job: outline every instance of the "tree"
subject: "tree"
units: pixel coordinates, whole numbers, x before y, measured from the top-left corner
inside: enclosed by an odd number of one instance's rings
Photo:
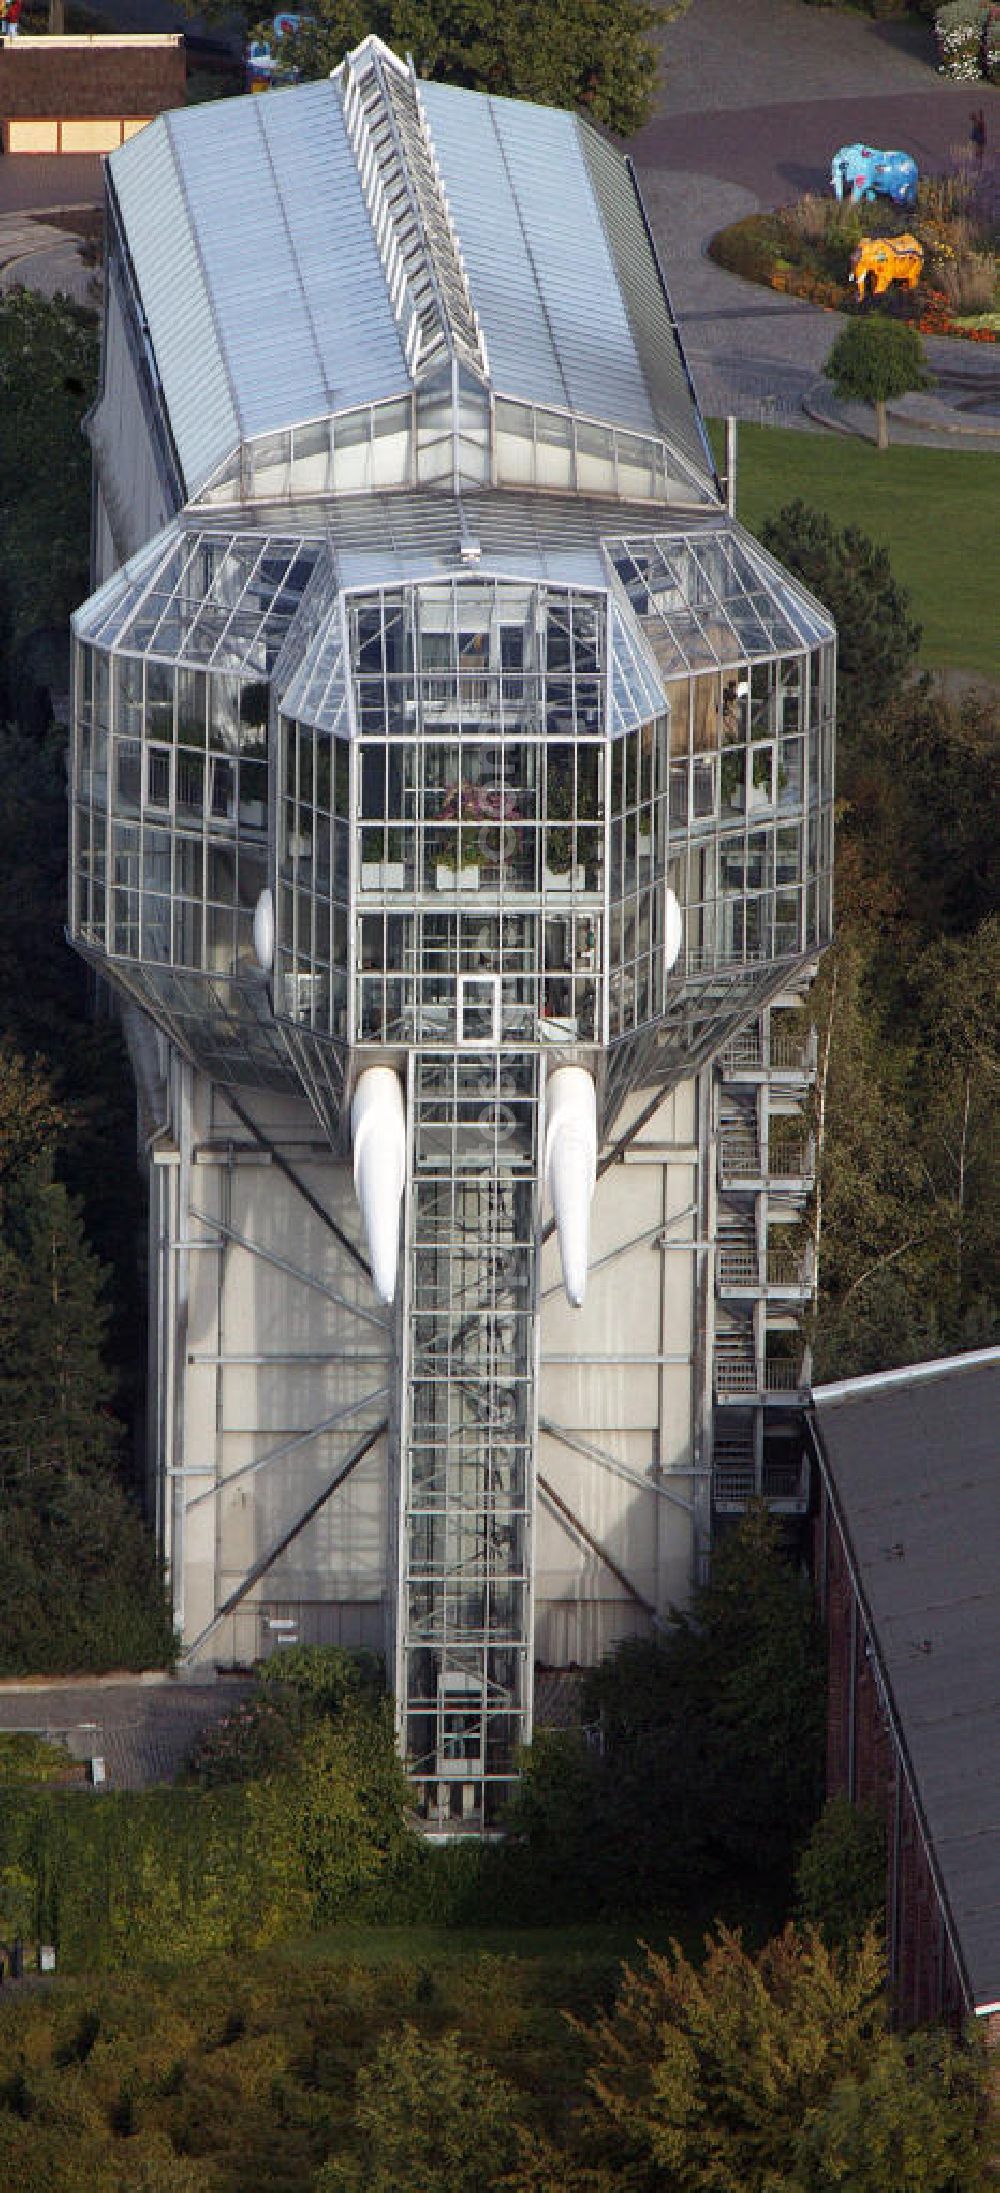
[[[616,2006],[588,2029],[596,2139],[613,2138],[624,2165],[623,2182],[644,2193],[823,2193],[847,2186],[864,2193],[974,2193],[991,2182],[981,2125],[987,2098],[984,2058],[979,2048],[960,2049],[942,2034],[907,2042],[887,2031],[882,1954],[872,1935],[844,1953],[829,1952],[816,1932],[788,1928],[753,1958],[737,1935],[720,1926],[698,1968],[674,1945],[666,1956],[647,1950],[643,1968],[626,1968]]]
[[[54,1101],[48,1079],[41,1067],[31,1066],[0,1036],[0,1192],[22,1172],[40,1158],[50,1156],[59,1135],[66,1124],[66,1114]]]
[[[1000,1088],[1000,917],[994,915],[968,937],[943,938],[920,957],[909,974],[908,985],[919,1030],[911,1071],[911,1103],[925,1175],[927,1197],[941,1245],[941,1269],[934,1293],[943,1313],[959,1321],[975,1302],[992,1298],[996,1315],[996,1280],[1000,1265],[1000,1188],[996,1160],[997,1105]]]
[[[95,393],[98,357],[97,315],[60,294],[49,300],[32,291],[15,289],[0,298],[0,505],[5,513],[0,548],[0,637],[5,641],[7,702],[21,711],[17,659],[29,634],[41,627],[66,627],[71,612],[88,591],[91,457],[81,430],[82,417]],[[44,419],[46,462],[38,462],[39,418]]]
[[[40,1160],[15,1174],[5,1193],[0,1234],[0,1485],[0,1668],[6,1673],[67,1673],[86,1668],[163,1665],[176,1650],[160,1566],[139,1516],[119,1479],[123,1434],[109,1407],[114,1384],[102,1355],[107,1319],[103,1296],[103,1273],[86,1241],[77,1207]]]
[[[492,1912],[571,1920],[583,1909],[607,1914],[675,1912],[694,1896],[744,1908],[747,1893],[787,1909],[794,1851],[811,1827],[822,1799],[824,1685],[821,1643],[808,1587],[781,1550],[778,1526],[760,1507],[716,1549],[711,1581],[696,1592],[690,1614],[675,1612],[656,1639],[624,1641],[586,1680],[582,1708],[588,1732],[543,1732],[522,1761],[521,1784],[507,1815],[505,1844],[484,1863],[481,1884]]]
[[[0,729],[0,853],[4,882],[3,920],[0,924],[0,1032],[8,1050],[31,1062],[72,1131],[58,1136],[52,1144],[54,1171],[80,1203],[87,1236],[102,1263],[113,1271],[108,1359],[115,1372],[117,1408],[131,1418],[143,1349],[142,1308],[135,1274],[142,1216],[140,1175],[135,1160],[135,1092],[123,1043],[109,1020],[96,1024],[90,1009],[90,977],[83,961],[66,945],[67,854],[65,743],[55,732],[36,739],[19,730]]]
[[[80,1219],[64,1188],[32,1172],[7,1194],[4,1216],[5,1283],[0,1304],[0,1471],[7,1489],[30,1479],[36,1488],[67,1473],[115,1466],[121,1430],[110,1415],[112,1384],[102,1354],[107,1321],[103,1274],[86,1242]]]
[[[764,522],[760,534],[763,544],[807,586],[828,609],[837,626],[837,689],[839,728],[849,732],[900,693],[917,658],[922,630],[912,617],[911,595],[893,579],[887,551],[854,525],[839,531],[825,513],[797,498]]]
[[[359,2070],[354,2119],[361,2154],[331,2158],[320,2173],[315,2193],[448,2193],[490,2192],[504,2185],[517,2152],[518,2095],[495,2072],[471,2055],[453,2032],[426,2039],[410,2024],[380,2040],[373,2063]]]
[[[661,22],[683,12],[690,0],[666,0],[654,8],[647,0],[494,0],[487,6],[476,0],[311,0],[299,31],[275,43],[272,18],[261,21],[256,31],[274,46],[280,62],[309,78],[327,75],[368,33],[375,33],[399,54],[412,53],[418,76],[486,92],[577,109],[602,127],[630,136],[650,115],[655,84],[656,62],[653,34]],[[182,0],[188,10],[202,18],[233,19],[228,0]]]
[[[815,1820],[822,1796],[824,1695],[822,1646],[808,1585],[782,1551],[779,1527],[762,1506],[754,1508],[716,1550],[710,1582],[696,1591],[690,1613],[674,1613],[657,1641],[624,1644],[587,1680],[584,1710],[598,1722],[601,1736],[603,1795],[593,1822],[607,1903],[621,1908],[676,1906],[681,1892],[712,1883],[737,1896],[750,1887],[781,1899],[787,1895],[793,1854]]]
[[[888,448],[887,402],[906,393],[932,385],[932,377],[925,371],[925,356],[918,332],[907,323],[874,315],[849,322],[837,339],[823,370],[840,399],[874,404],[876,414],[878,450],[883,451]]]

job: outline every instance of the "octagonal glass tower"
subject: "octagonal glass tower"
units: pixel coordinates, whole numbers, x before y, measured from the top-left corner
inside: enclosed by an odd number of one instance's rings
[[[597,1159],[636,1093],[667,1096],[811,963],[830,935],[834,633],[819,606],[725,512],[631,169],[574,118],[426,85],[372,39],[327,83],[159,121],[109,161],[109,294],[103,387],[93,426],[98,480],[97,589],[75,620],[72,938],[198,1077],[227,1091],[304,1092],[336,1165],[351,1161],[373,1290],[389,1312],[384,1607],[402,1741],[427,1823],[441,1833],[490,1830],[499,1819],[531,1721],[541,1239],[555,1228],[568,1300],[581,1302]],[[216,209],[222,168],[242,182],[247,237]]]

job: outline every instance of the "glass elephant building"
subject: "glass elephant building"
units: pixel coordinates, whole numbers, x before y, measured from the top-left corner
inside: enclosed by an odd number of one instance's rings
[[[296,1636],[384,1648],[419,1807],[432,1833],[480,1833],[497,1826],[533,1716],[534,1670],[588,1661],[683,1598],[711,1546],[717,1384],[720,1060],[798,1002],[831,929],[834,635],[823,610],[726,512],[631,167],[577,118],[430,84],[370,39],[326,82],[160,118],[108,161],[108,289],[101,391],[93,413],[95,590],[74,621],[72,939],[119,997],[136,1072],[150,1189],[150,1483],[187,1657],[239,1663]],[[766,1356],[768,1234],[792,1209],[741,1181],[731,1209],[759,1249],[760,1300],[750,1299],[754,1363]],[[742,1382],[739,1422],[768,1405]]]

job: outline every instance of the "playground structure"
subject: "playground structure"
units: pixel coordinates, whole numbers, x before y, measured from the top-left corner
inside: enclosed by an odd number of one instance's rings
[[[831,182],[835,197],[856,203],[869,202],[881,197],[898,206],[915,206],[917,199],[918,171],[916,162],[909,154],[898,150],[882,151],[857,143],[840,148],[834,155],[831,166]]]
[[[868,285],[868,295],[878,297],[883,296],[895,282],[912,290],[916,288],[922,276],[924,256],[922,246],[911,233],[896,237],[865,237],[852,253],[849,281],[855,288],[858,301],[863,301]]]

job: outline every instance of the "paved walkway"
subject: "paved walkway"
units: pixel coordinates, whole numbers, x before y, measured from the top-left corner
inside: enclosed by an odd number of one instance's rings
[[[200,1732],[225,1717],[254,1687],[248,1677],[220,1676],[214,1683],[200,1684],[155,1674],[147,1677],[84,1678],[60,1682],[0,1683],[0,1730],[31,1732],[62,1742],[73,1758],[89,1760],[98,1755],[104,1760],[108,1787],[139,1788],[173,1780],[184,1765]]]
[[[892,92],[911,86],[926,89],[933,74],[933,46],[929,27],[911,23],[874,23],[870,18],[803,4],[803,0],[694,0],[684,15],[662,27],[659,40],[663,63],[657,103],[657,116],[696,112],[705,114],[760,105],[777,100],[826,99],[833,84],[839,95]]]
[[[0,216],[0,291],[17,287],[30,288],[49,298],[61,291],[80,303],[94,305],[98,294],[97,272],[81,249],[81,240],[53,222],[27,212],[9,212]]]

